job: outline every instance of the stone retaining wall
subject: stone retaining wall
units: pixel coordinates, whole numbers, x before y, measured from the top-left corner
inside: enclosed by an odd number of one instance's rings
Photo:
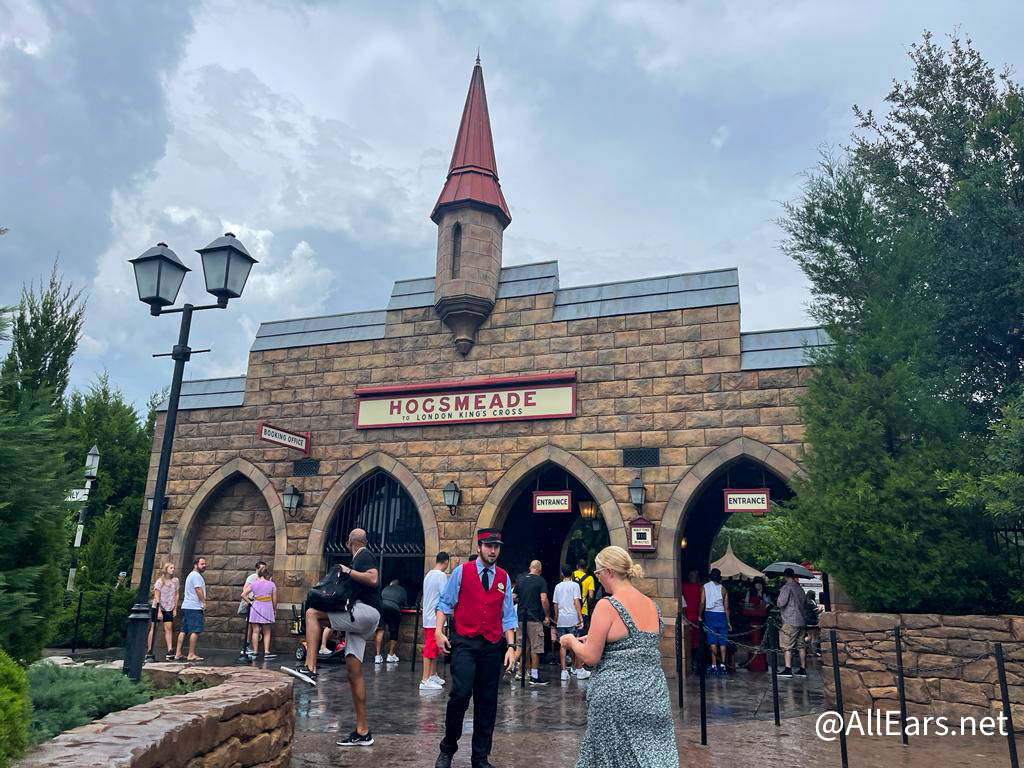
[[[64,733],[38,747],[16,764],[17,768],[50,768],[63,766],[81,768],[283,768],[290,763],[294,722],[291,679],[280,673],[253,668],[185,667],[175,664],[149,664],[144,673],[162,688],[177,680],[205,680],[210,687],[193,693],[167,697],[111,714],[99,720]]]
[[[997,716],[1002,710],[993,644],[1002,641],[1015,730],[1024,730],[1024,616],[947,616],[935,614],[881,614],[832,611],[821,616],[824,690],[827,704],[833,707],[835,698],[828,630],[836,628],[843,699],[846,711],[873,709],[898,711],[895,644],[891,630],[900,626],[908,716],[944,716],[957,721],[964,716],[982,717]]]

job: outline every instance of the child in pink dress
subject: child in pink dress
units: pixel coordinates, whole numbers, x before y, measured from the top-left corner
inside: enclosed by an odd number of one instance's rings
[[[273,656],[270,651],[271,630],[275,620],[276,600],[276,586],[270,578],[269,570],[266,565],[260,565],[257,571],[257,578],[251,582],[244,588],[242,597],[251,603],[251,608],[249,614],[249,621],[252,626],[252,647],[255,652],[258,647],[259,635],[262,629],[263,635],[263,658],[269,658]]]

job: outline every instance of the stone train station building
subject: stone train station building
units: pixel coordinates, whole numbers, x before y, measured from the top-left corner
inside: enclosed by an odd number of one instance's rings
[[[774,500],[790,496],[788,481],[800,472],[803,433],[797,404],[807,375],[807,349],[827,342],[819,328],[742,333],[736,268],[576,287],[561,287],[556,261],[502,267],[502,233],[511,220],[497,174],[480,63],[475,66],[448,176],[431,217],[439,231],[434,275],[396,281],[385,309],[264,323],[257,332],[244,377],[185,382],[155,566],[174,561],[183,577],[200,554],[209,560],[206,646],[238,647],[243,627],[236,613],[242,583],[258,558],[270,563],[280,594],[275,646],[287,649],[290,612],[331,563],[348,558],[344,543],[352,526],[368,530],[371,550],[381,558],[383,583],[400,578],[414,602],[437,550],[449,551],[459,563],[470,555],[475,528],[502,528],[506,542],[499,563],[515,576],[537,557],[552,588],[562,561],[591,556],[608,542],[629,547],[646,572],[641,588],[658,599],[667,622],[664,653],[671,655],[680,581],[690,567],[706,570],[712,540],[726,518],[723,489],[768,489]],[[137,581],[149,520],[143,512],[134,574]],[[154,483],[163,423],[159,417],[148,486]],[[630,483],[644,488],[644,504],[631,504]],[[293,485],[302,501],[288,510],[285,491]],[[460,491],[457,505],[445,504],[445,487]]]

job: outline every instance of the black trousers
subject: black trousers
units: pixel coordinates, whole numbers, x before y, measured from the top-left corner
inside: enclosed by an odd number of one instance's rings
[[[462,734],[464,718],[471,696],[473,700],[473,729],[471,762],[475,764],[485,761],[490,752],[496,716],[498,692],[501,675],[504,642],[491,643],[482,637],[467,638],[455,635],[452,640],[450,675],[452,685],[446,711],[445,734],[440,746],[441,753],[452,755],[458,750],[458,742]]]

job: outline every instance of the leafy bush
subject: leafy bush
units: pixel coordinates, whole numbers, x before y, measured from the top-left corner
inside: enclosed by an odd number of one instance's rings
[[[114,647],[124,645],[129,612],[137,597],[137,592],[134,588],[123,587],[118,589],[86,590],[82,591],[82,609],[79,626],[78,647],[85,648]],[[53,640],[55,647],[70,647],[73,638],[79,591],[65,594],[63,605],[58,617],[56,636]],[[105,642],[103,635],[103,624],[108,590],[110,595]]]
[[[28,692],[28,683],[25,671],[4,652],[0,649],[0,768],[5,768],[25,751],[28,741],[28,737],[31,708]]]
[[[49,739],[66,730],[86,724],[107,714],[144,703],[153,696],[149,683],[135,684],[119,670],[94,667],[64,667],[41,662],[28,668],[28,681],[33,711],[29,731],[31,743],[36,744]]]

